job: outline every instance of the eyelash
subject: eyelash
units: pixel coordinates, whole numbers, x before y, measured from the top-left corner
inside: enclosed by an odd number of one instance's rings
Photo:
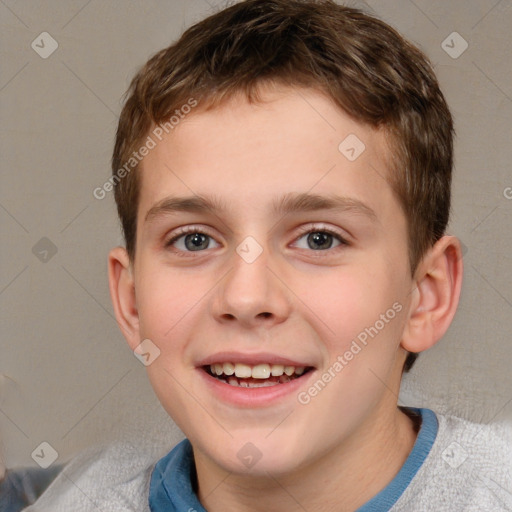
[[[306,234],[314,233],[318,232],[328,234],[332,236],[340,242],[338,246],[327,249],[315,251],[311,249],[309,252],[318,253],[324,253],[333,251],[350,245],[350,243],[339,233],[331,229],[320,226],[308,226],[300,229],[299,234],[294,240],[295,243]],[[192,226],[181,228],[181,229],[165,242],[165,248],[169,248],[179,239],[189,234],[203,234],[213,239],[214,237],[205,229]],[[174,253],[180,256],[184,256],[196,252],[205,252],[203,251],[186,251],[178,250]]]
[[[168,240],[164,244],[166,249],[171,247],[175,242],[184,236],[191,234],[203,234],[213,239],[214,237],[210,234],[204,228],[200,228],[192,226],[187,226],[189,227],[180,228],[178,232],[176,233]],[[187,254],[191,254],[195,252],[195,251],[188,251],[174,250],[175,254],[179,256],[183,256],[188,257]],[[203,251],[196,251],[198,252],[205,252]]]
[[[315,250],[310,249],[310,252],[319,253],[324,253],[331,252],[338,249],[349,246],[350,244],[340,233],[334,230],[324,227],[320,225],[312,225],[304,227],[299,230],[299,235],[294,239],[294,243],[295,243],[306,234],[321,232],[332,236],[340,242],[338,246],[332,248],[321,250],[313,251]]]

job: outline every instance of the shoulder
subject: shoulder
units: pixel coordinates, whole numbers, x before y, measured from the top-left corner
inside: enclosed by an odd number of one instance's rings
[[[435,441],[427,458],[407,489],[392,509],[393,512],[417,510],[442,512],[491,510],[496,511],[512,510],[512,427],[504,423],[478,424],[450,415],[437,414],[438,430]]]
[[[105,446],[97,446],[82,453],[70,461],[36,503],[25,510],[29,512],[54,512],[65,511],[84,512],[101,510],[105,512],[136,511],[149,511],[148,501],[150,477],[155,464],[161,454],[157,450],[146,447],[142,449],[133,443],[123,441]]]

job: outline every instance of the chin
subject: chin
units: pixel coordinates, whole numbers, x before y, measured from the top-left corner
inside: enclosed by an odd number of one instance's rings
[[[239,475],[249,475],[253,477],[262,477],[267,478],[271,475],[276,477],[280,475],[289,474],[297,470],[297,468],[305,463],[308,454],[301,451],[304,447],[304,442],[299,445],[276,436],[275,440],[265,439],[265,435],[253,436],[237,436],[225,445],[207,446],[206,450],[210,459],[225,471]]]

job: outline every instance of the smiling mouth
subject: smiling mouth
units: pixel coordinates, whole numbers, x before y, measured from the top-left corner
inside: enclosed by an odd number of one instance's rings
[[[275,364],[258,364],[253,366],[240,363],[228,363],[218,363],[201,367],[205,372],[221,382],[235,387],[256,388],[273,386],[287,383],[302,377],[315,368],[311,367],[303,367],[287,366]]]

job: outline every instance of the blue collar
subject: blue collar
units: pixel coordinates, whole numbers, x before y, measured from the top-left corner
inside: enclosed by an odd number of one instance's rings
[[[355,512],[384,512],[390,510],[409,485],[416,474],[423,464],[431,450],[437,435],[438,429],[438,421],[436,415],[432,410],[424,408],[407,408],[407,410],[421,416],[421,426],[412,450],[402,467],[396,476],[386,487],[370,500]]]
[[[149,495],[149,504],[151,512],[200,512],[207,512],[200,503],[193,487],[193,482],[196,477],[192,446],[188,439],[184,439],[156,464],[151,476]]]
[[[193,486],[196,477],[192,446],[186,438],[165,456],[157,462],[151,476],[149,495],[149,504],[151,512],[189,512],[193,509],[197,512],[207,512],[199,501]],[[403,493],[426,459],[436,438],[438,429],[438,423],[435,413],[429,409],[407,408],[413,413],[419,414],[422,418],[421,427],[412,450],[398,474],[382,491],[360,508],[356,512],[383,512],[388,511]]]

